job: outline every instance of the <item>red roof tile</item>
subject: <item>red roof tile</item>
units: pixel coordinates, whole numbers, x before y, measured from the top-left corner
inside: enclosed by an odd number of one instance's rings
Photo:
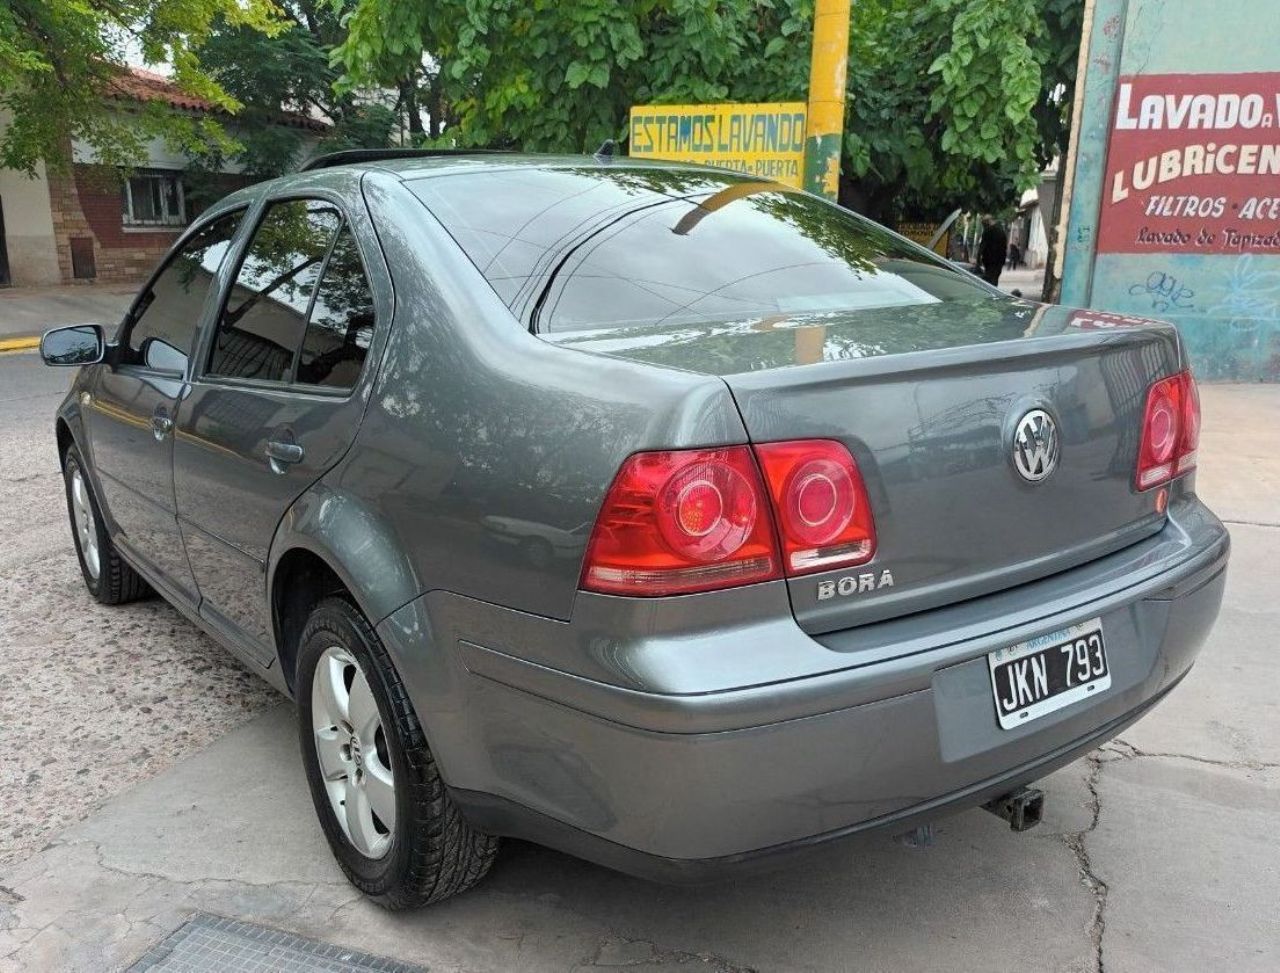
[[[109,96],[139,101],[161,101],[181,110],[219,114],[231,116],[223,109],[208,100],[189,94],[163,75],[132,66],[128,72],[120,72],[109,84]],[[329,127],[328,123],[299,113],[281,112],[273,119],[280,124],[317,131],[326,131]]]

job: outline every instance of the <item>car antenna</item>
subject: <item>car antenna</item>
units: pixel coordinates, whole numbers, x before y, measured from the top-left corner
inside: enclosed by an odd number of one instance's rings
[[[602,163],[611,162],[617,153],[617,146],[615,140],[606,138],[601,144],[594,155],[595,160]]]

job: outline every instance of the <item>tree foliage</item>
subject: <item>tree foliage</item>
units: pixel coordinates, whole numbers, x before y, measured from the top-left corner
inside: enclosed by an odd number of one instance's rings
[[[152,104],[126,121],[103,100],[115,77],[126,68],[126,53],[131,47],[148,62],[172,64],[174,80],[186,91],[231,111],[239,105],[200,65],[195,52],[218,22],[272,34],[281,28],[272,0],[8,0],[0,9],[0,108],[12,117],[0,136],[0,166],[31,172],[41,159],[55,166],[66,163],[65,144],[76,138],[96,148],[99,160],[110,165],[135,163],[147,138],[162,134],[184,145],[221,138],[221,132]]]
[[[335,53],[350,83],[378,81],[424,59],[438,67],[440,85],[456,124],[445,134],[460,146],[512,146],[531,151],[588,151],[607,137],[624,137],[630,104],[805,99],[813,15],[813,0],[438,0],[421,4],[387,0],[357,0],[347,22],[348,37]],[[1040,168],[1064,143],[1083,0],[857,0],[853,5],[841,198],[879,218],[893,220],[904,214],[931,215],[959,206],[998,209],[1035,181]]]
[[[200,67],[240,104],[234,129],[236,144],[227,152],[212,144],[196,157],[199,167],[216,173],[228,156],[250,176],[268,179],[294,168],[307,141],[317,141],[315,132],[273,124],[284,112],[317,115],[331,122],[331,128],[318,140],[323,151],[387,145],[396,119],[390,108],[360,99],[354,91],[336,89],[341,72],[330,64],[332,51],[346,34],[340,22],[340,4],[330,0],[278,0],[283,29],[270,34],[245,24],[218,22],[198,51]]]
[[[930,0],[926,3],[873,2],[856,4],[851,47],[849,104],[845,139],[844,188],[862,208],[880,215],[942,216],[956,206],[997,211],[1007,207],[1018,192],[1035,184],[1039,172],[1065,145],[1083,4],[1080,0]]]
[[[396,90],[415,137],[420,133],[419,101],[428,105],[431,135],[460,146],[515,147],[530,151],[592,151],[606,138],[624,138],[631,104],[801,100],[806,96],[814,0],[435,0],[423,4],[394,0],[9,0],[0,7],[0,107],[13,117],[0,136],[0,165],[31,171],[39,158],[58,164],[68,137],[88,142],[106,164],[135,164],[148,137],[164,134],[212,171],[232,156],[252,175],[273,176],[297,159],[302,134],[265,123],[281,110],[318,111],[335,122],[327,141],[333,148],[385,144],[393,124],[392,114],[356,94],[370,84]],[[998,210],[1035,181],[1042,166],[1065,146],[1084,0],[856,0],[852,7],[847,114],[842,163],[841,200],[881,220],[939,216],[957,206]],[[131,47],[150,62],[171,62],[178,85],[242,116],[233,140],[215,121],[185,118],[156,104],[141,106],[127,122],[101,98]]]

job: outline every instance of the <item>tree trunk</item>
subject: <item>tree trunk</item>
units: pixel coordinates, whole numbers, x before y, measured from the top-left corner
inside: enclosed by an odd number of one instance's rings
[[[398,85],[401,105],[408,118],[408,128],[411,136],[421,137],[424,132],[421,116],[418,109],[416,73],[400,81]]]
[[[872,185],[841,174],[840,178],[838,202],[844,207],[892,228],[897,226],[897,218],[893,205],[897,189],[877,184]]]
[[[443,110],[443,87],[439,73],[431,79],[428,94],[428,102],[427,107],[428,113],[429,135],[432,140],[438,139],[440,135]]]

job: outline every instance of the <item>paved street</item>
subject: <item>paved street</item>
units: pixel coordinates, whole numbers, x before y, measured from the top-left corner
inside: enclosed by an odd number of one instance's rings
[[[51,420],[71,375],[67,371],[43,368],[35,354],[0,355],[0,610],[0,655],[7,671],[0,692],[0,793],[23,796],[0,816],[0,869],[32,853],[57,833],[127,786],[151,777],[204,746],[280,697],[239,667],[159,599],[117,608],[101,607],[85,594],[71,543]]]
[[[1114,743],[1046,780],[1047,822],[1023,836],[979,810],[942,821],[933,848],[910,849],[879,837],[840,846],[815,864],[700,889],[666,889],[525,844],[509,844],[486,882],[459,898],[417,913],[391,915],[367,903],[340,877],[314,819],[299,763],[291,709],[159,600],[116,609],[97,608],[80,586],[69,541],[50,419],[68,376],[21,354],[0,357],[0,653],[6,672],[0,687],[0,972],[122,969],[197,910],[250,920],[441,971],[578,970],[606,967],[724,971],[933,970],[1276,970],[1280,946],[1280,718],[1275,640],[1280,612],[1280,386],[1205,386],[1200,491],[1231,526],[1235,545],[1226,606],[1201,662],[1165,704]]]

